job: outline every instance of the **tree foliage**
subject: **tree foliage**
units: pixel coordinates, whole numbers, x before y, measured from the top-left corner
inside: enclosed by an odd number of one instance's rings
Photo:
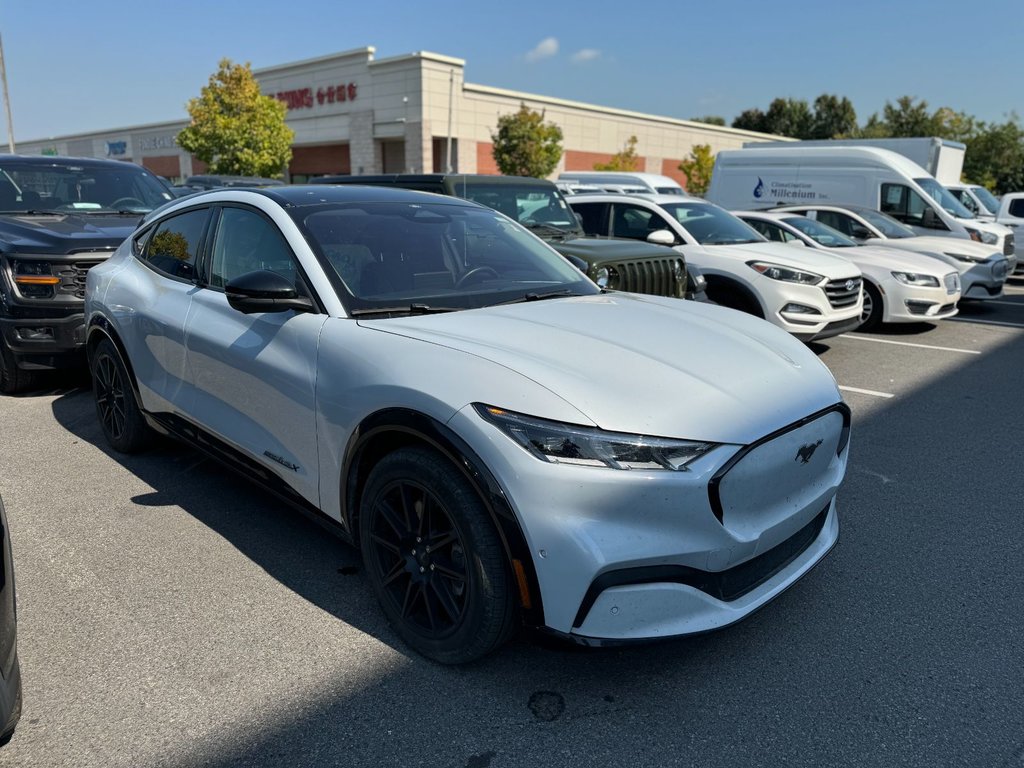
[[[638,140],[635,135],[628,137],[623,150],[613,155],[611,159],[606,163],[595,163],[592,169],[600,171],[625,171],[630,172],[638,170],[639,162],[639,158],[636,151],[636,147]]]
[[[201,90],[200,96],[189,101],[187,107],[191,120],[189,125],[178,134],[177,143],[209,166],[210,173],[273,177],[280,176],[290,160],[294,133],[285,123],[286,106],[272,97],[262,95],[249,64],[234,64],[227,58],[220,60],[218,70]]]
[[[517,112],[499,116],[497,130],[491,134],[493,144],[492,153],[495,161],[502,174],[543,178],[551,174],[557,166],[563,152],[561,144],[563,133],[556,124],[544,122],[544,113],[531,110],[522,102]]]
[[[811,122],[809,138],[818,139],[829,139],[855,135],[858,128],[856,112],[851,101],[847,98],[829,94],[822,94],[814,100],[814,114]]]
[[[688,158],[680,162],[678,166],[679,170],[686,174],[687,180],[685,185],[688,192],[694,195],[701,196],[705,195],[710,184],[715,159],[709,144],[699,144],[693,146]]]
[[[715,115],[707,115],[705,116],[689,118],[693,122],[698,122],[713,125],[726,126],[726,121],[724,117]]]

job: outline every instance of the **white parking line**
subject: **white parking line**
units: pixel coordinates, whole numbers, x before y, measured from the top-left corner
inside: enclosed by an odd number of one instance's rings
[[[888,399],[894,397],[894,394],[875,391],[873,390],[864,389],[839,385],[839,390],[860,394],[868,395]]]
[[[865,336],[855,335],[847,333],[841,336],[847,338],[879,343],[942,351],[955,352],[976,355],[981,355],[980,351],[946,347],[915,343],[873,338]]]
[[[945,322],[959,322],[977,324],[1003,326],[1017,328],[1024,328],[1024,324],[1018,323],[1013,323],[990,320],[977,320],[966,318],[954,317],[956,318],[947,318]]]

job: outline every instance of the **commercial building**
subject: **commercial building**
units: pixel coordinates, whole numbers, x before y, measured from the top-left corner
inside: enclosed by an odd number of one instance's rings
[[[315,175],[445,171],[449,169],[448,150],[451,146],[451,170],[466,173],[498,173],[492,154],[491,136],[499,116],[518,110],[521,104],[545,112],[546,119],[562,127],[564,153],[558,170],[589,170],[623,149],[630,136],[637,136],[636,150],[641,159],[637,170],[667,175],[686,182],[678,166],[696,144],[709,144],[714,152],[742,147],[745,142],[779,140],[777,136],[524,93],[464,82],[465,60],[424,51],[375,60],[375,47],[367,47],[254,71],[263,92],[287,103],[287,122],[296,134],[288,174],[292,181],[303,181]],[[189,122],[188,119],[19,143],[18,152],[113,158],[139,163],[159,175],[177,179],[205,171],[203,164],[178,147],[174,137]]]

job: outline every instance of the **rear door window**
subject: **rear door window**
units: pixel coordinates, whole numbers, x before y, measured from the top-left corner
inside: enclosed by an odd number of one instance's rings
[[[204,208],[186,212],[168,219],[159,224],[148,239],[142,261],[160,272],[170,277],[191,281],[196,277],[198,258],[209,215],[209,209]]]
[[[572,206],[575,213],[579,215],[584,232],[589,235],[596,236],[608,236],[608,212],[610,207],[610,203],[576,203]]]

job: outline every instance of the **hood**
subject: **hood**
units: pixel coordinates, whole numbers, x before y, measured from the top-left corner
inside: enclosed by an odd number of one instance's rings
[[[639,241],[614,239],[576,238],[563,241],[552,240],[548,243],[561,253],[580,257],[591,263],[646,259],[661,259],[677,256],[668,247]]]
[[[867,244],[912,251],[938,257],[947,262],[952,258],[943,254],[958,253],[984,260],[994,257],[1000,258],[1004,255],[996,246],[979,243],[966,238],[935,236],[920,236],[909,238],[873,238],[866,240]]]
[[[744,262],[758,260],[820,274],[831,280],[859,277],[859,271],[851,266],[851,261],[818,249],[768,242],[711,246],[704,246],[705,251],[712,256],[727,251],[732,255],[741,257]]]
[[[563,399],[604,430],[740,444],[747,443],[841,400],[832,375],[808,348],[783,331],[762,320],[722,307],[675,299],[625,294],[607,294],[501,306],[439,315],[360,321],[362,326],[460,350],[520,374]],[[477,399],[488,403],[488,392],[481,387]]]
[[[141,218],[141,214],[128,216],[93,214],[89,215],[52,213],[36,215],[0,215],[0,240],[3,250],[16,253],[61,254],[93,249],[108,250],[115,248],[133,232]]]
[[[931,275],[940,279],[946,275],[957,270],[928,255],[892,247],[866,245],[862,246],[839,248],[828,248],[828,252],[851,261],[866,274],[871,275],[877,279],[890,279],[892,270]]]

